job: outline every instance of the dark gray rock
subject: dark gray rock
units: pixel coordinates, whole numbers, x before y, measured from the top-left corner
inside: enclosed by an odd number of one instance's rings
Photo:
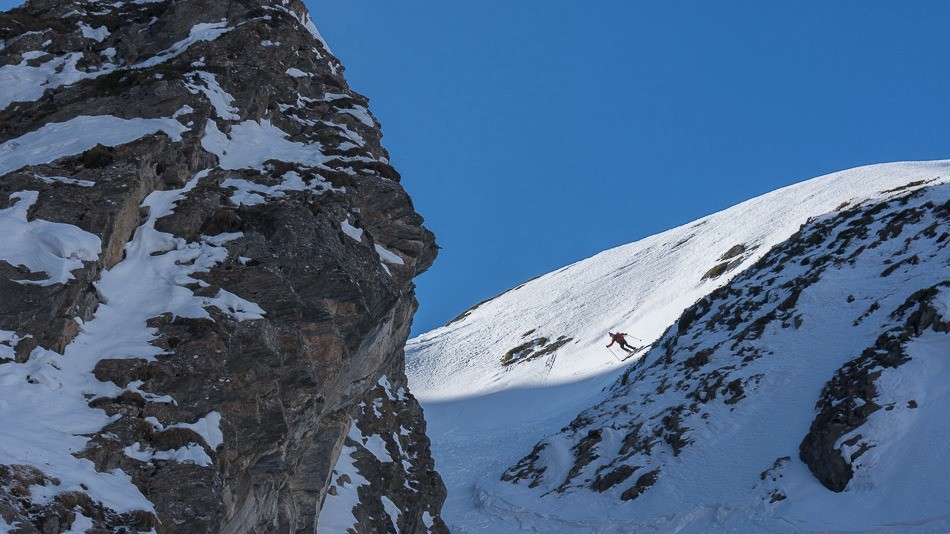
[[[881,335],[873,346],[862,351],[861,355],[840,368],[826,385],[817,404],[818,412],[800,446],[800,457],[823,485],[834,492],[843,492],[854,473],[851,464],[872,446],[862,440],[860,434],[842,444],[851,447],[858,446],[858,450],[846,459],[838,443],[844,436],[861,427],[871,414],[883,408],[875,401],[878,396],[875,382],[885,370],[898,367],[911,360],[906,350],[906,342],[930,329],[940,332],[950,332],[950,322],[941,320],[933,303],[934,298],[942,287],[950,287],[950,281],[917,291],[889,316],[897,326]],[[910,400],[907,407],[916,408],[916,401]]]

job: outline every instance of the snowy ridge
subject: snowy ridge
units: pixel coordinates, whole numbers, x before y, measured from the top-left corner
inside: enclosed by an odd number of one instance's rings
[[[763,529],[797,524],[807,529],[877,527],[911,519],[941,530],[949,524],[942,516],[950,486],[932,471],[949,451],[941,437],[947,404],[945,355],[950,351],[950,316],[922,323],[920,311],[932,307],[927,294],[947,282],[950,252],[933,229],[947,225],[950,185],[943,184],[906,196],[878,211],[879,202],[807,225],[800,238],[782,244],[763,261],[690,309],[641,363],[611,387],[607,400],[586,411],[509,470],[503,478],[513,483],[504,496],[522,500],[526,491],[542,501],[583,502],[589,508],[607,505],[604,515],[620,516],[633,524],[660,516],[672,518],[670,524],[697,530],[754,524]],[[861,393],[861,385],[880,377],[874,388]],[[713,518],[700,511],[719,508]]]
[[[759,528],[803,530],[830,528],[875,528],[905,520],[920,522],[922,531],[942,531],[938,511],[950,489],[928,472],[946,450],[928,438],[908,462],[886,453],[938,430],[948,400],[940,380],[923,380],[925,367],[942,378],[942,367],[919,360],[882,376],[876,400],[833,400],[837,390],[828,390],[825,413],[833,414],[836,406],[885,405],[857,428],[836,428],[814,412],[824,385],[838,372],[840,382],[854,380],[845,364],[870,349],[884,330],[900,331],[914,309],[896,312],[914,292],[950,279],[946,239],[949,161],[876,165],[828,175],[765,195],[682,227],[595,256],[529,282],[475,308],[452,323],[409,342],[409,384],[426,409],[435,457],[450,492],[443,515],[453,531],[624,532],[643,529],[686,532],[744,529],[754,517]],[[608,329],[659,342],[645,357],[620,364],[605,348]],[[946,353],[946,336],[926,334],[902,342],[908,355]],[[906,416],[912,395],[932,398],[933,421],[922,434]],[[837,477],[843,469],[854,469],[853,482],[843,494],[830,491],[818,477]],[[868,514],[864,502],[880,502],[891,490],[916,496]],[[804,464],[797,449],[808,434],[820,460]],[[835,465],[834,456],[847,458],[859,452],[853,466]],[[939,310],[943,291],[927,305]],[[857,368],[875,370],[873,358]],[[848,508],[836,517],[820,512]],[[736,354],[750,361],[736,366]]]
[[[690,305],[754,263],[772,247],[790,237],[808,219],[881,195],[883,191],[919,181],[944,181],[950,173],[950,161],[872,165],[826,175],[769,193],[683,226],[599,254],[530,281],[472,309],[456,321],[410,340],[407,365],[413,390],[421,400],[443,400],[484,394],[500,390],[574,381],[611,370],[620,364],[602,347],[608,343],[606,332],[621,330],[644,340],[636,345],[652,343]],[[506,368],[499,363],[505,353],[526,341],[543,335],[553,340],[564,334],[573,340],[551,356]],[[738,261],[719,277],[703,278],[713,267]],[[729,259],[720,259],[737,244],[746,249]]]

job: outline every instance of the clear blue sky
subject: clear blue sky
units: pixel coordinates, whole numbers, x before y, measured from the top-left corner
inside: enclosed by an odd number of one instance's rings
[[[448,321],[469,306],[531,278],[602,251],[671,228],[777,188],[832,171],[883,161],[950,158],[950,2],[737,2],[670,2],[522,0],[439,1],[319,0],[310,6],[321,32],[346,66],[350,86],[370,97],[372,110],[382,123],[386,144],[410,194],[444,249],[434,267],[418,280],[419,309],[414,330],[418,334]]]
[[[492,0],[466,1],[308,0],[320,31],[346,66],[350,86],[370,97],[372,110],[382,123],[387,147],[410,193],[444,248],[434,268],[418,279],[420,306],[414,330],[416,334],[440,325],[473,304],[531,278],[596,253],[690,221],[765,192],[824,173],[879,161],[950,158],[950,1],[862,1],[818,2],[705,1],[639,2],[628,0]],[[19,3],[0,0],[3,9]]]

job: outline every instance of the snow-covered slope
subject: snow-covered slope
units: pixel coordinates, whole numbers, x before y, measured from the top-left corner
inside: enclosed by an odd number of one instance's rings
[[[877,379],[874,354],[895,352],[878,336],[904,328],[918,305],[941,311],[947,292],[935,286],[950,277],[946,240],[949,161],[876,165],[828,175],[765,195],[682,227],[598,255],[529,282],[475,308],[452,323],[409,342],[409,382],[425,407],[437,465],[450,490],[444,515],[454,530],[622,531],[650,527],[661,530],[739,529],[753,519],[760,529],[868,529],[905,519],[920,522],[919,529],[947,527],[947,523],[931,523],[950,489],[932,476],[932,462],[946,452],[934,434],[950,401],[939,381],[947,378],[944,364],[923,358],[950,352],[945,337],[935,333],[892,334],[902,354],[921,355],[870,390],[855,386]],[[642,358],[620,363],[605,348],[607,330],[621,330],[658,344]],[[839,413],[841,405],[869,406],[874,403],[891,408],[857,418]],[[898,505],[879,506],[891,488],[914,496]],[[894,463],[894,449],[914,450],[912,457]],[[866,450],[851,467],[841,458]],[[919,408],[909,416],[905,408],[912,399]],[[845,507],[847,512],[828,514],[829,507]],[[920,289],[934,294],[910,298]]]
[[[657,339],[687,307],[758,260],[773,246],[786,239],[810,218],[872,197],[910,182],[938,180],[950,174],[950,161],[888,164],[863,167],[823,176],[769,193],[694,222],[594,256],[528,282],[466,312],[461,318],[410,341],[410,371],[416,396],[429,400],[458,398],[514,388],[572,381],[617,367],[618,362],[604,347],[609,341],[605,332],[622,330],[648,343]],[[572,340],[551,355],[512,365],[501,365],[502,356],[525,342],[544,337],[552,342],[565,335]],[[703,278],[714,266],[731,265],[722,276]],[[739,244],[746,250],[726,259],[727,252]]]

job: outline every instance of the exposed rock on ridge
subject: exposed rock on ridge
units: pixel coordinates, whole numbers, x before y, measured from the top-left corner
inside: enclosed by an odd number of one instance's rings
[[[380,143],[381,132],[363,97],[351,91],[300,1],[53,2],[36,0],[0,16],[0,230],[23,240],[3,242],[0,260],[0,417],[8,434],[0,440],[0,527],[24,533],[92,529],[171,532],[312,532],[329,509],[357,532],[441,531],[444,490],[430,456],[421,409],[405,388],[403,347],[416,306],[411,279],[432,265],[437,250]],[[387,444],[370,456],[359,455],[351,464],[368,481],[350,502],[325,498],[339,483],[334,473],[355,429]]]
[[[502,479],[550,500],[591,491],[617,501],[639,501],[665,483],[664,493],[648,505],[698,483],[713,484],[738,477],[752,459],[742,454],[772,452],[760,475],[746,482],[759,503],[728,503],[742,518],[810,497],[801,482],[792,482],[792,457],[799,458],[815,478],[831,491],[859,492],[887,484],[899,475],[902,443],[915,442],[914,411],[921,407],[939,412],[945,397],[927,385],[927,369],[943,369],[950,315],[950,247],[950,184],[936,179],[878,193],[877,198],[816,218],[728,283],[686,310],[639,363],[623,374],[603,402],[587,410],[557,434],[546,439],[502,475]],[[809,428],[799,428],[791,417],[783,423],[777,420],[804,402],[818,410]],[[699,460],[716,473],[701,481],[690,477]],[[816,403],[812,386],[824,384]],[[632,515],[639,502],[630,502]]]

